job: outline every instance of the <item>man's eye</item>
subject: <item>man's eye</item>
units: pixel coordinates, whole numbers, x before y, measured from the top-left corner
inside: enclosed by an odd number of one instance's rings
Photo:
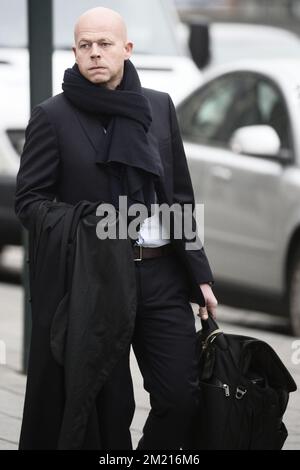
[[[81,50],[83,47],[83,49],[87,49],[89,46],[89,44],[84,44],[80,45]]]
[[[103,47],[107,47],[111,45],[110,43],[103,43],[101,44]]]

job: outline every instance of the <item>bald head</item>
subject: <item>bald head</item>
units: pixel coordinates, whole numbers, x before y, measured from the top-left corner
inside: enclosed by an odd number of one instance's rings
[[[75,44],[77,44],[79,36],[86,32],[95,32],[108,30],[116,36],[125,43],[127,42],[127,28],[125,22],[120,14],[113,10],[103,7],[97,7],[92,9],[88,10],[79,17],[75,25],[74,34]]]
[[[116,88],[120,83],[122,79],[124,70],[124,61],[130,58],[133,46],[132,42],[128,42],[126,25],[120,14],[110,9],[102,7],[98,7],[89,10],[80,16],[76,23],[74,30],[75,45],[73,48],[77,64],[82,75],[90,81],[96,84],[103,85],[112,89]]]

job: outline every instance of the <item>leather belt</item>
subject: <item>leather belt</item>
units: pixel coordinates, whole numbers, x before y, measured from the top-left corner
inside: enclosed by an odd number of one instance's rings
[[[133,247],[134,261],[141,261],[144,259],[148,259],[160,257],[169,255],[170,254],[174,251],[173,247],[171,244],[167,244],[162,246],[153,248],[140,246],[141,245],[134,245]]]

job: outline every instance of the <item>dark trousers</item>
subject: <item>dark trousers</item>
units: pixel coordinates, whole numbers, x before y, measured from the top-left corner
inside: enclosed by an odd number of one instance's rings
[[[172,449],[188,448],[188,437],[192,418],[195,414],[197,403],[197,375],[195,357],[195,345],[196,335],[194,314],[188,300],[188,282],[182,267],[174,255],[136,262],[136,272],[138,304],[135,328],[132,345],[143,378],[145,390],[150,394],[151,409],[143,429],[143,435],[138,445],[138,449]],[[129,349],[116,367],[99,395],[98,402],[99,421],[101,429],[101,439],[105,449],[132,449],[129,427],[133,417],[135,407],[132,382],[129,365]]]

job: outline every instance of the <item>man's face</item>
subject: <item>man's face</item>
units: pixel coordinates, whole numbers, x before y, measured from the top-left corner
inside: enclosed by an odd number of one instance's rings
[[[99,28],[91,27],[85,27],[78,29],[76,37],[76,45],[73,49],[78,66],[81,73],[84,77],[95,84],[104,85],[108,88],[114,89],[118,86],[122,79],[125,60],[129,59],[132,49],[132,43],[126,41],[123,35],[117,31]]]

